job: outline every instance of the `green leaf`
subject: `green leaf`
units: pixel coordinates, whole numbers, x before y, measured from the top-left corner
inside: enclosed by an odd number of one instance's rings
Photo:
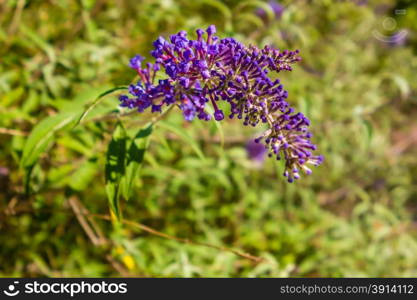
[[[392,75],[392,78],[394,82],[397,86],[400,91],[402,100],[403,99],[405,99],[409,96],[410,92],[410,87],[408,81],[403,77],[399,75]]]
[[[220,11],[223,15],[223,16],[226,20],[230,20],[232,17],[232,13],[227,5],[226,5],[220,1],[214,0],[201,0],[200,4],[205,4],[213,7]]]
[[[67,164],[63,164],[65,165],[55,167],[49,170],[47,175],[48,187],[55,188],[61,188],[67,185],[73,180],[74,180],[74,176],[72,175],[74,172],[74,166],[71,162]]]
[[[42,49],[47,55],[49,59],[52,63],[56,63],[56,54],[54,48],[50,46],[50,44],[41,37],[37,32],[30,29],[26,26],[22,24],[21,24],[19,28],[21,33],[31,41],[35,45]]]
[[[36,110],[39,106],[40,102],[40,98],[37,92],[32,89],[30,91],[29,89],[29,94],[22,105],[22,112],[26,113],[27,114],[32,112]]]
[[[262,1],[250,0],[249,1],[245,1],[238,3],[240,4],[236,7],[236,11],[240,11],[242,9],[246,7],[258,8],[262,9],[265,13],[267,17],[269,22],[273,21],[275,18],[275,14],[271,6],[267,3]],[[241,13],[237,13],[236,15],[240,17],[241,15]]]
[[[176,126],[168,122],[164,121],[160,121],[156,124],[164,129],[172,132],[181,138],[190,145],[195,152],[201,159],[205,159],[205,157],[198,144],[182,127],[178,126]]]
[[[242,21],[240,22],[252,25],[254,26],[250,28],[257,29],[262,28],[264,25],[264,23],[262,19],[252,13],[241,13],[240,15],[239,13],[237,20]]]
[[[45,151],[49,144],[53,141],[55,133],[59,130],[63,128],[77,118],[79,114],[73,113],[61,113],[56,115],[48,117],[43,120],[37,125],[34,128],[26,141],[23,151],[22,157],[20,163],[21,167],[25,169],[25,179],[26,193],[30,192],[29,191],[29,186],[31,174],[33,167],[38,160],[41,154]]]
[[[112,139],[109,144],[107,152],[105,170],[106,190],[109,202],[110,208],[119,221],[121,218],[121,214],[119,202],[120,202],[120,184],[121,180],[125,173],[126,151],[127,137],[126,132],[124,128],[120,122],[118,122],[112,136]]]
[[[106,96],[116,91],[121,90],[125,90],[129,88],[125,86],[119,86],[121,87],[116,87],[106,91],[102,93],[89,105],[87,107],[78,120],[74,127],[80,124],[82,121],[93,108]]]
[[[71,176],[70,183],[69,181],[69,186],[73,189],[78,191],[82,191],[87,189],[97,172],[98,168],[97,163],[97,159],[91,158],[93,159],[90,159],[86,162],[81,165]]]
[[[224,27],[226,32],[230,32],[233,31],[233,24],[232,20],[233,18],[233,14],[232,12],[226,4],[222,3],[222,1],[214,0],[202,0],[197,2],[200,5],[204,5],[204,4],[212,7],[218,10],[223,16],[222,15],[222,19],[224,22]]]
[[[373,128],[372,123],[367,120],[362,120],[362,122],[364,129],[366,133],[366,145],[368,149],[370,145],[372,140],[373,134]]]
[[[76,137],[72,135],[68,134],[69,135],[60,136],[57,140],[58,144],[63,146],[67,149],[69,149],[79,153],[87,157],[89,157],[93,155],[93,149],[90,145],[86,145]]]
[[[80,114],[72,113],[60,113],[53,116],[47,117],[34,127],[25,144],[23,151],[21,162],[21,166],[25,168],[29,167],[34,165],[38,159],[41,153],[46,149],[49,144],[53,139],[55,133],[67,125],[76,118]]]
[[[123,179],[122,190],[123,197],[127,200],[131,197],[132,190],[134,185],[134,180],[136,179],[144,158],[144,155],[149,144],[149,138],[152,132],[152,123],[144,128],[139,130],[138,132],[132,140],[127,152],[126,161],[126,170],[125,175]]]
[[[4,94],[0,99],[1,99],[0,102],[3,107],[7,107],[13,104],[19,100],[20,99],[21,99],[25,92],[25,89],[21,86],[9,92]]]

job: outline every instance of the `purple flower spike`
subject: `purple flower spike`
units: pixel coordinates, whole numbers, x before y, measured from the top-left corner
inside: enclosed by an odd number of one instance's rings
[[[129,67],[136,70],[141,68],[141,64],[144,59],[145,58],[139,55],[134,56],[131,60],[130,58]]]
[[[225,117],[223,111],[218,108],[217,102],[221,101],[230,106],[229,118],[242,119],[243,125],[250,126],[267,125],[268,129],[253,142],[263,154],[268,152],[268,156],[285,160],[285,176],[290,183],[300,177],[300,172],[311,174],[310,165],[316,166],[322,163],[324,157],[313,155],[316,147],[311,141],[312,134],[308,130],[310,123],[309,119],[292,108],[287,101],[288,94],[277,79],[273,80],[268,76],[271,72],[292,71],[292,65],[300,60],[299,51],[282,51],[266,46],[262,49],[252,46],[248,47],[231,38],[220,39],[215,36],[216,28],[212,25],[205,31],[200,29],[196,30],[197,40],[189,39],[184,31],[171,35],[169,41],[160,37],[153,43],[154,49],[150,52],[157,62],[153,64],[149,63],[142,69],[143,58],[138,55],[131,59],[129,65],[138,72],[140,78],[139,83],[129,86],[129,95],[123,95],[119,98],[121,106],[142,112],[148,109],[155,113],[160,113],[168,106],[175,105],[181,109],[185,120],[191,121],[195,118],[208,122],[211,118],[206,105],[212,106],[215,121],[222,121]],[[165,79],[155,80],[157,72],[164,72]]]

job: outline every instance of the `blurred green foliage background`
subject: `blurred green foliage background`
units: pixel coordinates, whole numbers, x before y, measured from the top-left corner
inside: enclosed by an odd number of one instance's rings
[[[45,0],[5,0],[0,5],[0,276],[174,276],[181,277],[292,276],[303,277],[326,276],[417,276],[417,56],[417,9],[413,1],[341,1],[319,0],[280,1],[284,14],[275,16],[268,1],[164,0]],[[184,30],[193,35],[196,28],[204,28],[215,23],[220,36],[232,36],[245,43],[261,46],[271,44],[280,49],[300,49],[303,60],[291,73],[281,73],[280,77],[290,96],[288,101],[311,119],[313,138],[326,162],[293,184],[287,183],[282,175],[282,166],[269,158],[261,165],[248,158],[244,145],[258,132],[235,121],[216,123],[185,122],[177,109],[154,126],[138,177],[134,179],[131,199],[120,203],[125,222],[119,223],[110,217],[105,187],[106,151],[117,122],[121,122],[130,136],[136,134],[152,116],[144,114],[120,116],[116,92],[103,98],[80,125],[74,128],[71,112],[81,111],[101,93],[116,86],[129,84],[136,74],[127,67],[128,59],[136,53],[147,55],[154,39]],[[27,137],[44,118],[43,128],[34,133],[42,144]],[[393,38],[403,28],[408,36],[400,40]],[[390,17],[396,21],[390,29],[384,21]],[[394,14],[397,9],[405,9],[405,14]],[[247,257],[244,252],[263,259]]]

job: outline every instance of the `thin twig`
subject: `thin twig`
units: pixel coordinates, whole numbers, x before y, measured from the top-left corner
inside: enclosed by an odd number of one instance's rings
[[[201,246],[207,247],[222,251],[230,252],[238,256],[248,259],[257,263],[263,262],[264,258],[255,256],[253,255],[236,250],[227,247],[219,246],[214,245],[202,242],[198,242],[183,238],[172,236],[162,232],[156,230],[150,227],[143,224],[128,220],[122,220],[121,222],[125,224],[142,230],[150,234],[182,243]],[[104,220],[111,221],[111,217],[106,215],[91,214],[91,216]]]
[[[133,275],[128,272],[130,271],[128,271],[110,255],[106,255],[106,258],[107,260],[116,271],[124,277],[130,277]]]
[[[72,197],[67,200],[69,204],[73,210],[81,226],[84,230],[87,235],[94,246],[100,246],[108,243],[94,219],[91,217],[89,212],[76,197]],[[120,273],[124,277],[132,276],[128,270],[127,270],[119,263],[118,263],[110,254],[106,255],[106,259],[116,271]],[[88,223],[85,217],[86,215],[89,221]]]
[[[79,202],[75,197],[72,197],[68,199],[68,202],[74,213],[78,221],[92,243],[96,246],[102,245],[105,242],[101,240],[101,239],[97,237],[94,231],[90,226],[86,219],[85,218],[86,215],[82,209]]]
[[[13,129],[5,128],[0,128],[0,134],[10,135],[17,136],[26,136],[29,134],[26,132],[22,131]]]
[[[13,18],[8,29],[8,33],[9,35],[13,35],[18,27],[21,17],[23,9],[25,4],[25,0],[19,0],[17,3],[14,15],[13,14]]]
[[[184,238],[175,237],[159,231],[148,226],[137,222],[126,220],[122,220],[121,222],[132,227],[134,227],[153,235],[182,243],[187,244],[206,247],[218,250],[232,253],[238,256],[243,258],[248,259],[256,263],[264,262],[264,258],[256,256],[230,248],[221,246],[218,246],[202,242],[198,242],[194,241]],[[96,214],[83,211],[78,211],[77,213],[96,218],[108,221],[112,221],[112,218],[108,215]],[[63,213],[68,213],[68,210],[53,210],[54,213],[58,212]],[[27,211],[24,209],[17,209],[16,207],[15,211],[18,212]],[[4,213],[7,217],[8,214],[0,211],[0,214]],[[40,209],[40,211],[44,211],[44,209]],[[28,210],[29,213],[33,210]]]
[[[101,243],[107,243],[107,241],[105,237],[97,223],[95,222],[94,218],[88,216],[89,215],[91,214],[88,210],[82,203],[82,202],[77,199],[79,198],[74,198],[75,202],[76,200],[77,205],[82,213],[83,214],[87,215],[88,219],[91,226],[93,228],[96,235]]]

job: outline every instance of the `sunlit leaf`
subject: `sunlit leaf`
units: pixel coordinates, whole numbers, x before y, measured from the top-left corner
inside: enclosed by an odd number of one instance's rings
[[[47,148],[49,144],[53,141],[55,133],[69,124],[76,119],[79,114],[73,113],[62,113],[49,117],[43,120],[34,128],[26,141],[23,151],[22,156],[20,163],[21,167],[25,169],[25,182],[26,192],[29,192],[29,186],[30,178],[33,167],[36,163],[41,155]]]
[[[373,127],[371,123],[367,120],[362,120],[362,124],[363,124],[365,130],[366,140],[366,144],[369,149],[370,144],[372,140],[373,134]]]
[[[64,127],[73,121],[80,114],[74,113],[60,113],[42,120],[39,124],[35,126],[28,138],[25,144],[23,151],[21,162],[21,167],[27,167],[31,166],[36,163],[40,155],[47,147],[52,140],[56,132]]]
[[[56,54],[54,48],[46,41],[36,32],[30,29],[26,26],[22,24],[20,26],[20,31],[28,38],[33,42],[33,44],[37,46],[43,50],[47,55],[50,61],[53,63],[56,61]]]
[[[392,77],[395,83],[400,91],[402,99],[403,99],[407,98],[410,93],[410,87],[408,81],[403,77],[399,75],[393,75]]]

